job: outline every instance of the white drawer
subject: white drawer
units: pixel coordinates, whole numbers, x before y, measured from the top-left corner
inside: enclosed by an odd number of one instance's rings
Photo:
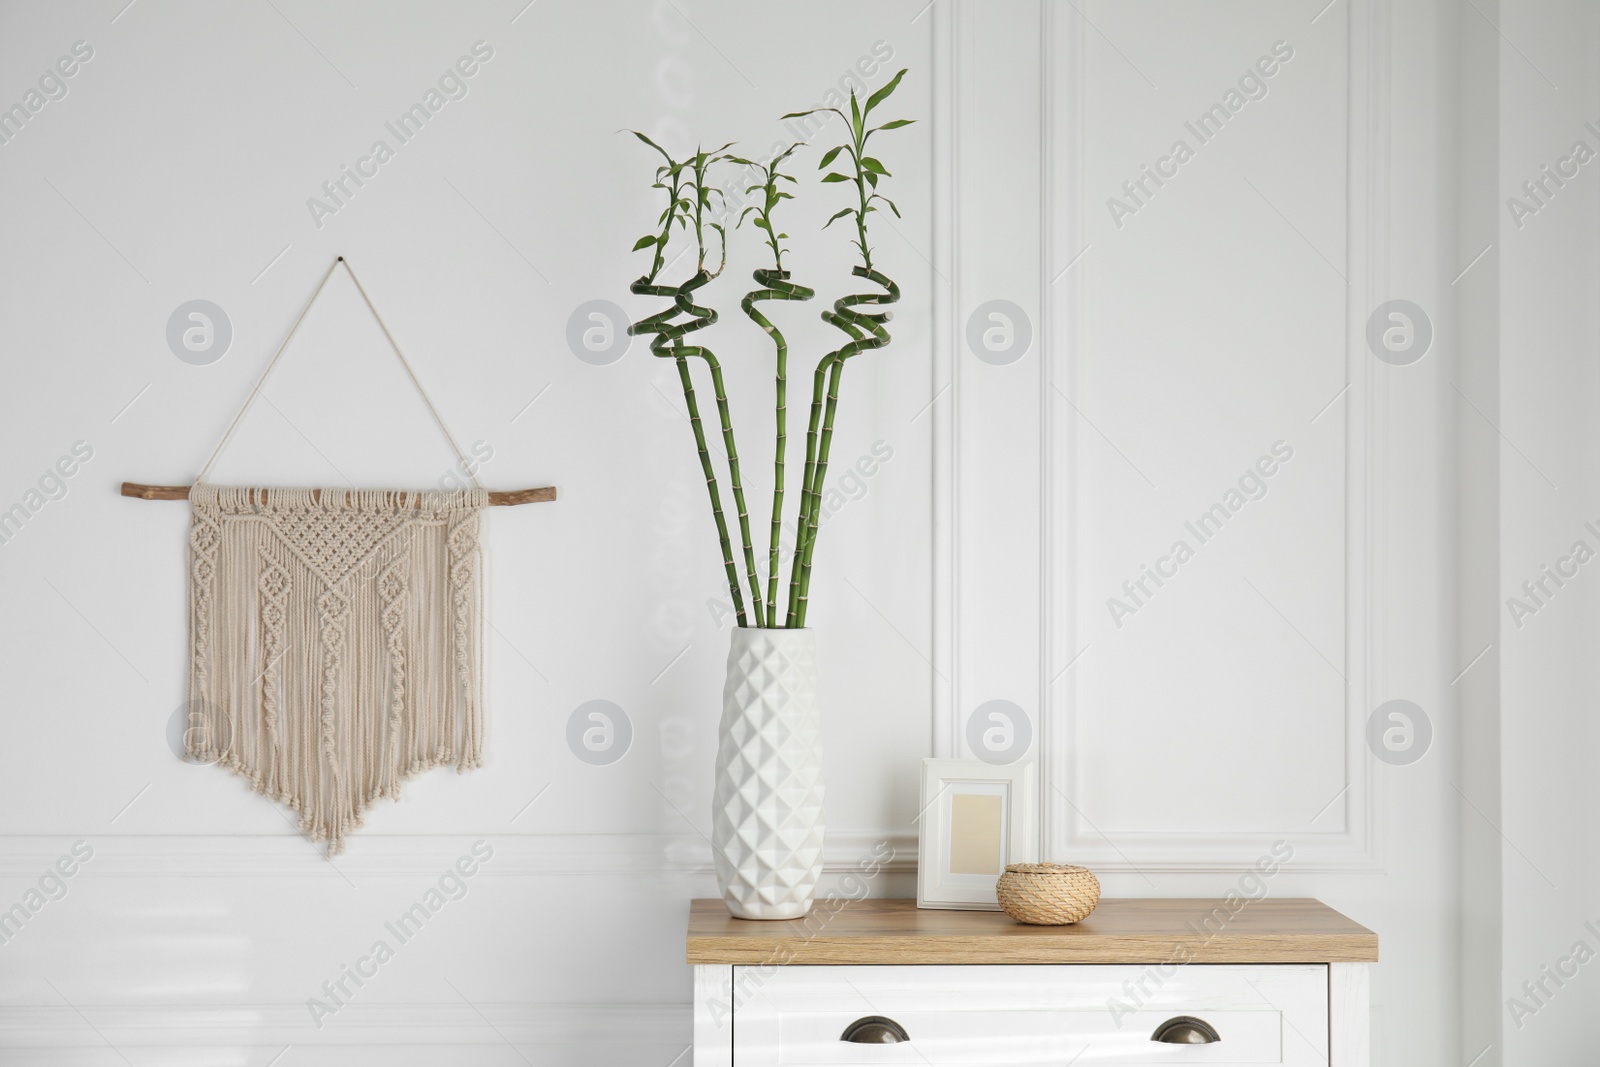
[[[1328,973],[1326,965],[1194,965],[1167,968],[1099,965],[735,967],[734,979],[740,995],[733,1025],[735,1067],[821,1067],[825,1065],[925,1064],[938,1065],[1129,1065],[1184,1064],[1322,1066],[1328,1063]],[[903,1044],[854,1044],[840,1039],[849,1024],[865,1016],[886,1016],[902,1026],[911,1040]],[[1167,1044],[1150,1040],[1157,1027],[1176,1016],[1192,1016],[1211,1024],[1222,1040],[1208,1044]]]

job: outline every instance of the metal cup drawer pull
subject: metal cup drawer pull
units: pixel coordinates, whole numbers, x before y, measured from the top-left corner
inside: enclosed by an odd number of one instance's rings
[[[1168,1020],[1160,1025],[1152,1035],[1151,1040],[1156,1042],[1180,1044],[1200,1044],[1221,1042],[1221,1038],[1216,1029],[1202,1019],[1186,1016],[1180,1016]]]
[[[840,1041],[856,1043],[881,1043],[885,1044],[909,1042],[910,1038],[906,1030],[894,1020],[881,1016],[867,1016],[852,1022],[841,1035]]]

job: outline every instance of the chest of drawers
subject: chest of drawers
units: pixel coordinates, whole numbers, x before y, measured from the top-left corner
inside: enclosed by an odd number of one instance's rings
[[[824,1065],[922,1064],[994,1067],[1194,1064],[1368,1067],[1368,966],[1377,960],[1377,935],[1315,900],[1231,900],[1105,900],[1085,922],[1068,927],[1031,927],[992,912],[919,911],[910,900],[819,901],[808,918],[781,923],[733,920],[718,900],[698,900],[692,904],[687,948],[695,973],[695,1067],[820,1067]]]

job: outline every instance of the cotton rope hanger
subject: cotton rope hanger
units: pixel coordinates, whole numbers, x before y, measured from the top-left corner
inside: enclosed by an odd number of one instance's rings
[[[294,323],[207,461],[196,480],[202,482],[242,421],[244,416],[289,345],[309,311],[339,265],[343,264],[432,416],[462,464],[462,470],[481,488],[473,467],[453,437],[381,315],[346,259],[341,254],[329,269]],[[488,492],[488,504],[492,506],[513,506],[530,503],[554,501],[557,497],[557,488],[548,486],[526,489]],[[188,500],[192,485],[165,486],[123,482],[120,489],[121,496],[147,500]],[[320,499],[321,490],[313,490],[313,499]]]

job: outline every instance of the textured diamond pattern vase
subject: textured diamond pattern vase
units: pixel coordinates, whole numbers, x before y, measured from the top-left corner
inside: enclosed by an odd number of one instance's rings
[[[824,794],[814,635],[810,629],[736,628],[732,633],[715,774],[712,840],[717,881],[732,915],[748,919],[792,919],[808,913],[821,869],[824,834]]]

